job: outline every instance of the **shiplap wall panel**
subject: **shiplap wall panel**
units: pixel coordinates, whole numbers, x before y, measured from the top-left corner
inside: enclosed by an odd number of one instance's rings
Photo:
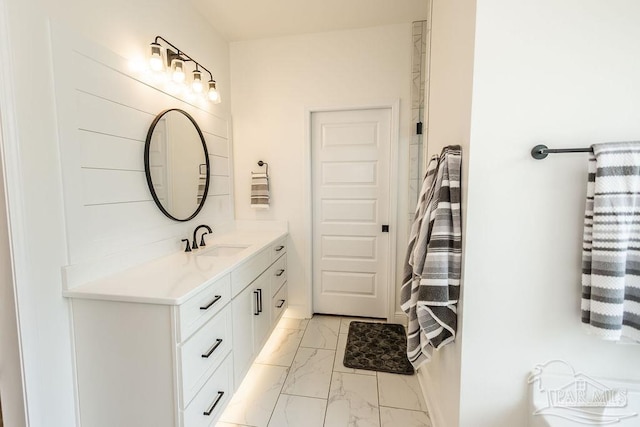
[[[201,212],[194,221],[199,223],[201,217],[204,218],[208,218],[212,217],[220,220],[216,222],[222,223],[234,220],[232,199],[227,195],[211,195],[207,196],[207,200]],[[214,236],[215,238],[215,231]]]
[[[154,202],[151,200],[145,202],[121,204],[84,206],[83,209],[83,214],[87,219],[87,229],[91,231],[92,240],[100,241],[104,241],[110,238],[115,234],[121,233],[124,235],[135,235],[139,233],[145,233],[149,230],[160,229],[166,228],[174,222],[164,216],[159,216],[154,214],[157,208]],[[129,219],[131,218],[138,218],[146,216],[147,220],[143,225]]]
[[[116,169],[138,171],[144,171],[144,161],[143,159],[145,140],[136,140],[86,131],[80,131],[79,135],[81,139],[81,164],[86,168]]]
[[[60,154],[62,166],[70,266],[65,267],[64,277],[75,278],[65,284],[70,287],[132,266],[149,258],[181,249],[180,239],[188,237],[196,225],[204,223],[214,226],[233,220],[233,193],[228,119],[213,114],[164,92],[130,71],[126,60],[111,52],[61,28],[52,28],[54,73],[58,115]],[[155,205],[146,182],[143,155],[147,131],[156,115],[169,108],[180,108],[192,115],[203,132],[211,163],[210,190],[200,214],[190,222],[176,222],[164,216]]]
[[[101,169],[82,169],[83,185],[83,205],[113,204],[146,201],[152,200],[146,181],[144,172]]]
[[[212,176],[224,176],[228,177],[230,172],[228,158],[212,155],[210,155],[210,171]]]
[[[159,113],[158,106],[162,106],[162,109],[169,108],[184,108],[186,103],[169,96],[164,93],[110,67],[80,53],[75,52],[74,61],[74,68],[82,71],[76,78],[77,87],[98,97],[116,102],[139,109],[154,116]],[[228,138],[228,130],[227,121],[212,115],[199,109],[192,109],[187,110],[198,123],[202,130],[224,138]],[[102,82],[98,85],[94,84],[96,81]]]
[[[229,177],[219,176],[212,176],[212,178],[209,189],[209,195],[230,195],[230,182]]]
[[[207,148],[210,155],[215,155],[230,158],[229,151],[229,147],[228,140],[217,136],[207,132],[204,132],[205,139],[207,144]]]
[[[133,107],[124,105],[113,101],[104,99],[81,91],[76,91],[76,100],[79,129],[92,132],[132,139],[138,139],[142,136],[145,137],[148,129],[155,115],[149,113],[143,112]]]

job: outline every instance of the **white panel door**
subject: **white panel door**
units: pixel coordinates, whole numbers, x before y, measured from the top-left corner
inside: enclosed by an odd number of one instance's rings
[[[391,108],[321,112],[312,113],[311,124],[313,195],[313,299],[314,312],[322,313],[386,318],[389,264],[389,232],[382,232],[382,226],[389,223],[389,168],[391,129]]]

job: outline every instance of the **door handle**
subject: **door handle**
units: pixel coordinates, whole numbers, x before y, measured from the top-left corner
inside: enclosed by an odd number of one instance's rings
[[[257,290],[259,294],[258,300],[259,302],[258,309],[258,313],[260,313],[263,311],[262,302],[262,289],[257,289]]]

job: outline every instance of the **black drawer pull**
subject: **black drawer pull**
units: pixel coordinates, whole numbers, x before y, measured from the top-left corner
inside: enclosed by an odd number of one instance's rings
[[[209,303],[207,305],[203,306],[200,307],[201,310],[206,310],[208,309],[222,298],[222,296],[218,295],[216,295],[214,299]]]
[[[259,293],[259,297],[258,302],[259,300],[258,311],[260,313],[262,313],[263,309],[262,300],[262,289],[257,289],[258,293]]]
[[[282,299],[280,300],[279,301],[279,305],[276,305],[276,308],[282,308],[285,303],[285,301],[286,300]]]
[[[219,346],[223,341],[222,339],[216,339],[216,343],[209,349],[207,353],[201,355],[202,358],[209,358],[211,355]]]
[[[218,395],[217,397],[210,408],[206,411],[202,414],[204,415],[207,416],[210,416],[222,398],[224,394],[224,392],[222,391],[218,391]]]
[[[281,246],[283,245],[279,246],[276,248],[275,249],[276,252],[278,252],[285,248],[285,246]]]
[[[281,269],[274,275],[278,277],[282,276],[282,274],[286,271],[283,269]]]
[[[259,292],[256,290],[253,291],[253,292],[256,297],[256,300],[254,315],[258,315],[260,314],[259,305]]]

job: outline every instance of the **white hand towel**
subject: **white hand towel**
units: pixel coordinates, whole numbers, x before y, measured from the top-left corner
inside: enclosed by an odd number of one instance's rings
[[[252,173],[251,190],[251,208],[268,209],[269,207],[270,200],[269,189],[269,176],[265,173]]]

